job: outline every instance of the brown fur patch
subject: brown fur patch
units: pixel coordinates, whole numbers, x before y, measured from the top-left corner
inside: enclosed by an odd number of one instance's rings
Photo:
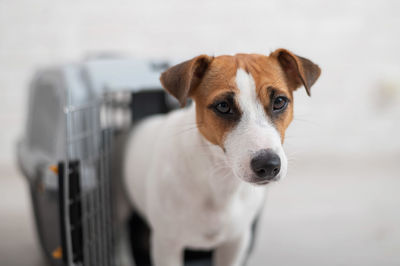
[[[207,106],[219,95],[229,91],[234,92],[237,96],[240,92],[236,85],[236,75],[237,69],[241,68],[251,74],[255,82],[256,86],[257,94],[267,114],[279,132],[283,143],[285,131],[292,119],[292,105],[293,99],[291,91],[288,89],[283,72],[280,67],[278,62],[273,58],[261,55],[249,54],[239,54],[235,56],[222,56],[214,58],[210,67],[199,86],[193,93],[193,98],[196,103],[196,107],[197,121],[200,132],[212,143],[223,147],[223,142],[226,135],[236,124],[222,119],[214,114]],[[270,88],[275,88],[279,94],[288,97],[291,102],[288,106],[287,110],[277,119],[272,119],[270,92]]]
[[[209,106],[213,104],[217,98],[224,94],[233,93],[237,96],[240,92],[236,85],[236,74],[238,69],[241,68],[251,74],[255,82],[257,95],[264,108],[266,113],[280,134],[282,143],[284,140],[285,132],[293,118],[293,91],[303,84],[309,92],[311,86],[319,76],[320,70],[318,66],[306,59],[295,55],[283,49],[279,49],[268,56],[256,54],[238,54],[234,56],[220,56],[213,58],[203,56],[195,58],[186,62],[188,71],[196,71],[191,69],[199,63],[199,58],[204,62],[201,66],[207,66],[207,69],[201,68],[200,74],[194,75],[202,78],[195,81],[196,86],[192,86],[186,90],[186,94],[193,98],[196,103],[196,116],[198,128],[205,138],[212,143],[223,147],[224,140],[228,132],[236,125],[237,121],[227,120],[217,115]],[[289,102],[286,110],[278,115],[272,111],[273,100],[272,93],[276,96],[284,96],[288,98]],[[186,78],[168,75],[168,72],[174,74],[174,71],[168,70],[161,76],[161,80],[167,90],[175,92],[174,96],[183,102],[185,95],[182,96],[179,91],[173,88],[169,88],[163,80],[177,80],[178,83]],[[193,76],[193,73],[188,73],[189,77]],[[186,80],[186,84],[193,84]],[[180,63],[179,70],[183,68]]]

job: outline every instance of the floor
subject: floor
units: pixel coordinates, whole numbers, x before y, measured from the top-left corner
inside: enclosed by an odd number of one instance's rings
[[[33,217],[31,211],[31,203],[27,184],[21,174],[13,167],[6,165],[2,165],[0,169],[0,193],[1,197],[0,204],[0,265],[9,266],[16,266],[31,265],[33,266],[46,265],[42,257],[41,251],[38,247],[34,225],[32,222]]]
[[[275,187],[271,187],[257,246],[250,265],[267,265],[271,266],[294,265],[315,265],[334,266],[349,265],[378,266],[400,265],[400,175],[399,156],[390,156],[386,158],[356,159],[324,158],[294,162],[287,179]]]
[[[383,156],[379,158],[334,158],[320,155],[319,159],[300,159],[292,163],[288,177],[280,183],[269,187],[268,199],[257,237],[257,244],[249,263],[250,266],[314,265],[335,266],[346,265],[381,266],[400,265],[400,175],[399,156]],[[22,176],[12,166],[2,165],[0,173],[0,194],[2,199],[0,203],[0,265],[5,266],[28,265],[34,266],[45,265],[41,252],[38,248],[36,237],[32,223],[30,200],[26,183]]]

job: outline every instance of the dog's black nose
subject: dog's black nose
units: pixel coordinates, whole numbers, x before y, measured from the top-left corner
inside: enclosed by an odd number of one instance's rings
[[[280,171],[281,164],[280,157],[274,152],[270,149],[260,150],[256,155],[251,161],[251,167],[256,176],[267,180],[271,180],[277,176]]]

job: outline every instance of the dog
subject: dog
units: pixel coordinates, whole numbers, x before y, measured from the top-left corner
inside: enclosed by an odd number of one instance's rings
[[[160,80],[165,90],[177,99],[183,108],[190,97],[194,104],[165,115],[157,115],[146,119],[137,125],[129,136],[125,149],[123,172],[123,184],[130,206],[148,222],[151,228],[151,257],[154,266],[183,266],[183,249],[214,249],[213,261],[215,266],[236,266],[245,264],[251,238],[251,226],[262,208],[265,197],[266,185],[284,178],[287,172],[287,160],[282,146],[286,130],[293,118],[293,91],[304,85],[309,96],[312,86],[320,76],[321,70],[316,64],[285,49],[278,49],[268,55],[250,54],[239,54],[232,56],[213,56],[201,55],[171,67],[161,74]]]

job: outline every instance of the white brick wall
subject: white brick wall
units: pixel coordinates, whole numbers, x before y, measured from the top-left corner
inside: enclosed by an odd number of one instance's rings
[[[296,119],[288,133],[289,150],[296,152],[331,152],[341,154],[343,150],[353,153],[384,152],[396,152],[400,150],[400,87],[400,15],[400,2],[396,0],[358,1],[341,0],[333,1],[306,0],[300,1],[289,0],[265,1],[187,1],[182,0],[166,1],[107,1],[83,0],[79,1],[29,0],[0,0],[0,163],[10,163],[13,157],[15,141],[21,132],[25,116],[25,107],[28,82],[34,70],[39,66],[69,61],[76,61],[89,52],[104,51],[120,51],[131,55],[143,57],[186,58],[202,53],[214,54],[244,52],[268,53],[277,47],[286,47],[317,62],[323,69],[322,77],[315,87],[313,97],[309,100],[302,91],[296,94]],[[379,99],[382,108],[377,108]]]

